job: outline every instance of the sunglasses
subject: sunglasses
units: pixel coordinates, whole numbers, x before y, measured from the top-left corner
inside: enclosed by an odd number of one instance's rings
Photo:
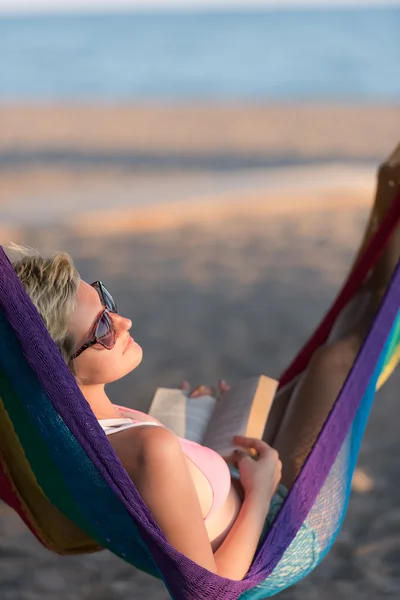
[[[113,298],[101,281],[96,281],[90,285],[95,288],[98,293],[103,306],[105,307],[103,312],[99,316],[94,325],[94,334],[92,338],[79,348],[79,350],[73,355],[73,359],[77,358],[84,350],[96,344],[100,344],[105,348],[110,350],[115,346],[116,340],[116,330],[113,322],[110,316],[110,313],[118,314],[118,308]]]

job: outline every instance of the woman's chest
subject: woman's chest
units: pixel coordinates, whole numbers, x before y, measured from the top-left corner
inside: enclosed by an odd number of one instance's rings
[[[230,479],[228,492],[222,504],[220,504],[210,517],[206,518],[209,513],[214,501],[214,492],[208,479],[200,469],[187,457],[185,457],[198,496],[201,509],[208,535],[214,552],[218,549],[228,534],[238,515],[242,504],[242,500],[238,490]]]
[[[239,512],[242,500],[236,488],[233,484],[225,461],[220,457],[196,444],[181,439],[181,444],[188,470],[196,490],[203,518],[214,550],[222,543]],[[124,416],[128,417],[137,422],[160,422],[147,414],[129,408],[129,416],[126,412]],[[216,500],[218,506],[210,517],[208,516]],[[224,499],[221,503],[221,493]],[[199,461],[202,467],[198,466]],[[213,484],[215,489],[214,493]]]

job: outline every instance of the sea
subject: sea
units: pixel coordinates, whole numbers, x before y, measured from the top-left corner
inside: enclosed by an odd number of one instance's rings
[[[1,16],[0,21],[0,102],[33,101],[101,102],[186,101],[224,102],[232,100],[253,102],[276,101],[314,101],[372,103],[398,103],[400,99],[400,6],[389,8],[266,10],[147,12]]]

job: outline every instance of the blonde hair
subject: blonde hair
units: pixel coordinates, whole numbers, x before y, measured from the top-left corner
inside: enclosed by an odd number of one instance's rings
[[[16,273],[40,315],[50,335],[56,344],[69,368],[74,373],[72,362],[74,351],[74,341],[68,329],[68,321],[76,305],[76,298],[80,277],[69,254],[65,252],[58,252],[48,258],[44,258],[35,250],[29,247],[12,244],[7,247],[7,252]]]

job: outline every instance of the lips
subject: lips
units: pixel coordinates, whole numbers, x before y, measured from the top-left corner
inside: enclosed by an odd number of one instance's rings
[[[129,348],[133,343],[134,341],[132,337],[130,336],[129,336],[124,350],[123,353],[124,354]]]

